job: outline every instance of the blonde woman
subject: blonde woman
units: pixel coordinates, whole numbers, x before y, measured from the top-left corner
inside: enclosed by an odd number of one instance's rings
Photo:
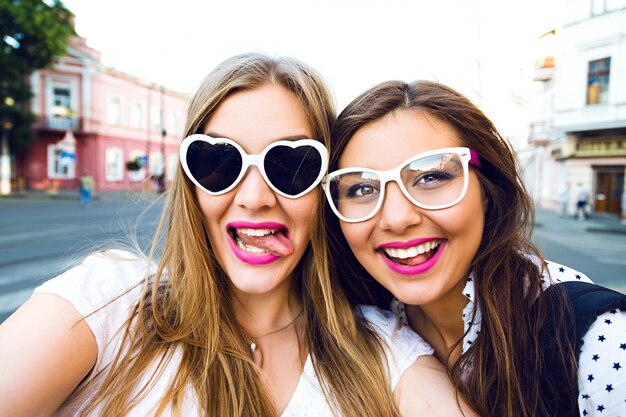
[[[395,316],[366,306],[355,313],[327,269],[328,257],[323,230],[319,184],[325,172],[330,127],[336,115],[328,91],[316,73],[294,59],[247,54],[228,59],[209,74],[191,101],[181,149],[181,164],[173,182],[162,220],[166,233],[163,253],[156,265],[118,250],[92,255],[79,266],[37,288],[33,297],[0,327],[0,415],[125,416],[353,416],[436,415],[455,416],[459,411],[452,386],[441,366],[429,354],[433,351],[406,327],[397,327]],[[410,395],[401,395],[411,385]]]

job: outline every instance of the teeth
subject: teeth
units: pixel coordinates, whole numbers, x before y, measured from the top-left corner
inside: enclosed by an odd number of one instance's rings
[[[236,229],[236,233],[239,234],[243,234],[249,236],[264,236],[269,234],[274,233],[278,230],[276,229],[258,229],[242,228],[238,228],[240,229]]]
[[[414,257],[426,253],[440,245],[441,241],[431,241],[415,246],[407,248],[383,248],[384,252],[390,257],[404,259]]]
[[[240,238],[236,237],[235,241],[238,247],[242,250],[251,253],[258,254],[262,254],[269,253],[265,250],[251,245],[246,245]]]

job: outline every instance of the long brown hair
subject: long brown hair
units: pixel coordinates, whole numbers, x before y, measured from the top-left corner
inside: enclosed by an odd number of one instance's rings
[[[565,385],[555,386],[546,368],[540,338],[542,328],[547,320],[555,320],[557,332],[565,331],[570,311],[569,299],[560,291],[551,292],[550,298],[541,295],[544,268],[537,267],[537,260],[543,266],[543,257],[531,241],[534,213],[533,203],[523,184],[512,149],[485,115],[465,97],[449,87],[429,81],[418,81],[409,84],[401,81],[390,81],[375,86],[352,101],[339,116],[332,132],[332,148],[329,171],[336,170],[342,152],[351,138],[360,128],[395,111],[404,110],[422,111],[445,122],[455,130],[464,144],[480,155],[481,167],[476,171],[486,202],[482,240],[471,265],[474,276],[476,303],[482,314],[480,335],[468,350],[451,368],[451,378],[481,416],[520,416],[525,417],[549,415],[555,396],[560,392],[576,392],[576,364],[571,341],[566,334],[554,335],[556,359],[563,362]],[[388,308],[391,294],[373,279],[349,252],[349,247],[341,232],[338,220],[327,206],[325,211],[331,247],[337,255],[332,258],[351,302],[372,303]],[[529,255],[536,257],[534,262]]]
[[[276,415],[276,411],[259,378],[260,368],[251,360],[242,331],[235,318],[227,286],[228,279],[216,259],[206,232],[193,185],[178,165],[159,227],[166,231],[162,252],[155,275],[146,278],[143,297],[135,308],[125,328],[124,345],[131,354],[126,355],[120,350],[93,402],[83,414],[100,407],[103,416],[123,416],[148,393],[153,382],[173,355],[179,355],[180,361],[174,378],[154,411],[155,416],[168,408],[180,417],[187,387],[192,386],[204,415],[226,417],[256,416],[261,417]],[[295,287],[303,305],[306,339],[313,364],[328,402],[346,417],[369,416],[398,416],[389,385],[385,384],[386,368],[382,359],[382,343],[364,322],[356,318],[336,279],[330,274],[324,220],[321,211],[323,194],[312,217],[311,242],[295,271]],[[281,85],[301,99],[316,138],[328,145],[335,114],[333,102],[320,76],[299,61],[286,57],[274,59],[260,54],[244,54],[226,60],[207,76],[190,102],[184,136],[201,131],[223,100],[236,91],[257,88],[267,83]],[[137,384],[155,362],[158,366],[149,382],[142,386]]]

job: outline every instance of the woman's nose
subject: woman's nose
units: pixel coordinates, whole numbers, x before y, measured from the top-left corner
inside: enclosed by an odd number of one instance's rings
[[[265,208],[273,207],[276,203],[276,195],[265,181],[257,167],[251,166],[244,175],[244,177],[235,189],[236,193],[234,203],[239,206],[244,207],[250,210],[258,210]]]
[[[417,225],[422,222],[422,217],[419,208],[406,198],[397,184],[393,182],[387,184],[383,203],[379,215],[379,227],[399,235],[404,233],[409,226]]]

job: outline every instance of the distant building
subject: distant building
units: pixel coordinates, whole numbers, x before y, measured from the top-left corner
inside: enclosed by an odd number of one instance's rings
[[[83,38],[76,37],[71,40],[67,55],[58,60],[52,68],[38,71],[32,74],[30,82],[34,96],[31,101],[32,111],[38,116],[34,128],[38,138],[26,155],[19,157],[16,163],[17,175],[25,180],[26,188],[40,190],[78,189],[78,179],[84,171],[93,177],[96,190],[129,190],[153,187],[152,182],[143,181],[164,174],[170,181],[177,165],[178,146],[183,127],[188,96],[102,65],[99,52],[87,46]],[[139,162],[140,170],[130,170],[126,167],[130,161]]]
[[[626,25],[626,0],[573,0],[567,2],[565,12],[567,17],[563,27],[548,33],[541,39],[544,50],[537,63],[535,77],[539,86],[529,141],[531,146],[518,153],[527,183],[537,203],[544,207],[555,208],[560,207],[560,196],[569,184],[570,213],[574,211],[577,190],[583,188],[590,192],[590,204],[593,212],[619,215],[622,210],[622,196],[625,191],[624,179],[626,167],[626,40],[624,29]]]

